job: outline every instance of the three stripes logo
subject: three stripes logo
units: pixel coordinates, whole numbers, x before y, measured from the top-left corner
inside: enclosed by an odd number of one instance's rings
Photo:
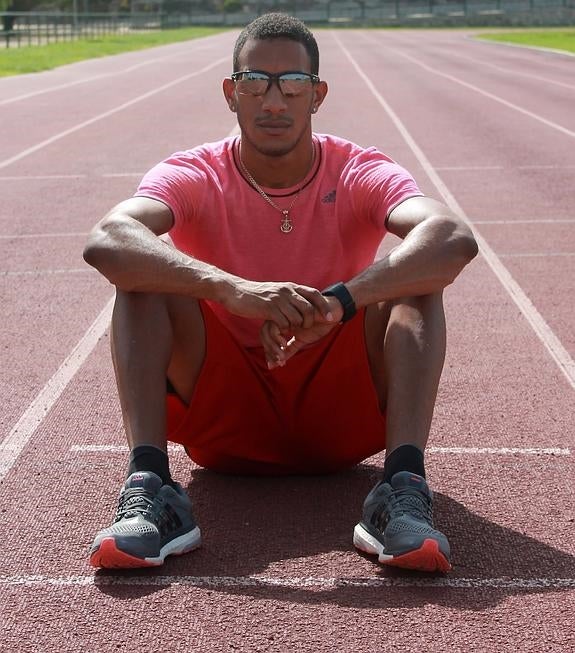
[[[336,199],[336,190],[334,189],[325,195],[321,200],[321,202],[326,204],[329,203],[335,203]]]

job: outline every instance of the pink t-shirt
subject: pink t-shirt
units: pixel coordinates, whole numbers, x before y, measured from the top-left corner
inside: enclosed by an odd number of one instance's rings
[[[169,206],[174,216],[174,225],[169,234],[175,246],[191,256],[246,279],[261,281],[290,281],[321,289],[338,281],[347,281],[372,263],[386,230],[385,221],[391,211],[407,198],[422,195],[413,178],[406,170],[372,147],[365,149],[348,141],[330,135],[314,134],[316,160],[306,179],[295,187],[282,189],[262,188],[279,207],[288,209],[298,190],[302,188],[289,214],[294,229],[287,235],[280,230],[283,215],[263,198],[243,177],[238,166],[239,137],[233,137],[175,154],[153,168],[144,177],[135,195],[157,199]],[[259,329],[261,322],[232,315],[221,305],[211,302],[211,306],[222,322],[239,342],[246,347],[259,346]]]

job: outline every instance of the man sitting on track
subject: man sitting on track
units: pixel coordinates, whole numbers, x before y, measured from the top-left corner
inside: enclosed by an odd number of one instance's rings
[[[267,14],[245,27],[235,45],[232,76],[222,82],[225,99],[238,121],[242,135],[174,154],[147,173],[134,197],[117,205],[93,230],[83,255],[118,289],[112,323],[112,352],[126,432],[132,453],[114,524],[98,533],[90,551],[91,565],[111,568],[161,565],[167,555],[185,553],[200,545],[200,536],[186,492],[170,476],[166,441],[181,442],[193,460],[209,469],[234,474],[314,474],[343,470],[386,448],[382,479],[367,496],[353,539],[356,548],[379,555],[381,563],[427,571],[450,570],[448,539],[432,525],[432,494],[425,480],[424,454],[445,353],[445,330],[442,293],[478,251],[470,229],[443,204],[423,196],[410,174],[374,148],[363,148],[334,136],[312,133],[311,118],[327,96],[327,84],[318,77],[319,57],[315,38],[300,21],[282,14]],[[380,242],[388,230],[403,240],[390,254],[374,262]],[[172,244],[159,237],[169,233]]]

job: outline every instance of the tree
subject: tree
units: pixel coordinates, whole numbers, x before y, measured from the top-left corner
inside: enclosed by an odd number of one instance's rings
[[[242,10],[243,4],[242,0],[224,0],[223,5],[224,12],[229,13],[234,13],[238,12]]]

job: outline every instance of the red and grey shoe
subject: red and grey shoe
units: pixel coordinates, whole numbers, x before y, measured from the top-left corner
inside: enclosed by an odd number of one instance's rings
[[[159,476],[151,472],[135,472],[127,479],[120,493],[119,504],[113,524],[98,533],[90,549],[90,564],[95,567],[112,568],[126,568],[160,566],[168,555],[180,555],[199,547],[201,543],[201,535],[192,513],[191,501],[179,484],[165,485]]]
[[[450,558],[450,547],[446,536],[433,527],[433,495],[424,478],[409,472],[399,472],[393,476],[390,483],[379,482],[367,496],[363,506],[363,519],[355,526],[353,542],[355,547],[364,552],[378,555],[379,562],[387,565],[428,572],[447,572],[451,569]]]

